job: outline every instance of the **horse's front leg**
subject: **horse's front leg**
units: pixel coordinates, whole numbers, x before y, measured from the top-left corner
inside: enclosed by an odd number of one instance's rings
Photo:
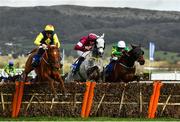
[[[65,96],[66,98],[67,94],[67,91],[64,85],[64,82],[61,76],[59,75],[57,75],[56,80],[57,81],[60,83],[60,88],[62,89],[63,93]]]
[[[48,80],[49,84],[50,84],[51,90],[53,94],[54,98],[57,98],[57,93],[54,86],[54,82],[55,82],[50,76],[46,75],[45,76],[43,80],[46,79],[44,80]]]
[[[21,76],[21,77],[25,83],[27,81],[28,73],[29,75],[30,71],[24,71]]]

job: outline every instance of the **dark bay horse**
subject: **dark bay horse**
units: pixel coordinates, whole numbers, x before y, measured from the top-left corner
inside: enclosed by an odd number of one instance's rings
[[[48,81],[49,83],[54,96],[57,98],[57,93],[54,87],[54,83],[55,81],[59,82],[64,93],[66,93],[66,90],[64,86],[64,82],[61,77],[60,72],[61,65],[60,63],[61,59],[60,56],[60,52],[57,46],[58,45],[48,45],[48,49],[46,49],[45,53],[43,55],[39,65],[36,69],[35,67],[35,71],[37,75],[35,81],[39,81],[41,82]],[[27,75],[34,69],[31,64],[32,64],[32,60],[34,56],[37,52],[38,49],[34,49],[31,53],[29,57],[26,62],[25,67],[25,71],[24,69],[23,76],[25,82],[27,79]]]
[[[105,74],[105,82],[125,82],[125,83],[136,80],[136,78],[135,73],[136,69],[134,65],[135,61],[139,62],[140,65],[144,65],[145,61],[143,55],[144,55],[144,51],[142,50],[140,46],[131,45],[132,47],[132,49],[128,52],[122,55],[118,60],[113,63],[113,71],[108,75]]]

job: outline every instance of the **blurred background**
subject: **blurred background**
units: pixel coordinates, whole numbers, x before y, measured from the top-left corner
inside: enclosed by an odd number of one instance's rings
[[[180,9],[178,6],[180,1],[176,0],[99,0],[93,0],[89,1],[85,0],[43,0],[39,1],[35,0],[0,0],[0,23],[1,27],[0,36],[0,68],[2,68],[8,61],[13,59],[17,68],[23,69],[26,60],[28,56],[27,53],[34,49],[36,47],[33,43],[36,37],[44,28],[46,24],[51,24],[55,26],[55,30],[61,41],[61,52],[64,51],[64,72],[68,72],[70,66],[77,57],[76,51],[73,50],[74,46],[82,36],[85,36],[91,32],[99,34],[105,33],[106,46],[104,60],[104,65],[108,64],[111,52],[112,45],[116,44],[120,40],[124,40],[130,48],[130,44],[137,44],[142,46],[145,53],[146,62],[143,68],[140,67],[142,73],[169,71],[177,73],[180,69],[180,46],[179,42],[180,34]],[[153,60],[149,60],[150,58],[149,51],[151,42],[154,46],[153,55]]]

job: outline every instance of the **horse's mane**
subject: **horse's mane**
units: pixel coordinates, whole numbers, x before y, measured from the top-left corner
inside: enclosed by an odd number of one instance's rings
[[[31,54],[37,51],[38,49],[39,48],[34,48],[33,50],[27,53],[27,55]]]
[[[118,62],[119,62],[129,67],[131,67],[135,64],[134,63],[138,58],[140,56],[144,54],[144,51],[140,48],[142,47],[138,46],[132,45],[132,49],[128,52],[124,53],[123,54],[120,58]]]

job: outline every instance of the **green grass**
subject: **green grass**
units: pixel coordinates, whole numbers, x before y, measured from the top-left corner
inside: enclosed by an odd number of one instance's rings
[[[115,117],[117,118],[109,117],[91,117],[83,119],[83,118],[78,117],[72,118],[74,117],[62,117],[64,118],[56,116],[54,117],[40,116],[42,117],[24,117],[14,118],[10,118],[0,117],[0,121],[180,121],[180,119],[170,118],[158,118],[154,119],[140,118],[121,118]]]

